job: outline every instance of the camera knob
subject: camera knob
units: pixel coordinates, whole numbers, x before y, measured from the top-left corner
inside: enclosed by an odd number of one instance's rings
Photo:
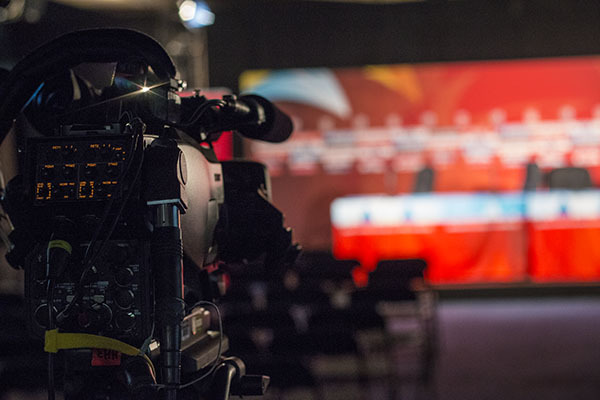
[[[134,276],[134,275],[133,271],[129,268],[122,268],[117,271],[117,272],[115,276],[115,280],[118,285],[121,286],[127,286],[132,283]]]
[[[62,170],[63,175],[65,179],[70,180],[75,178],[75,171],[76,173],[75,167],[71,166],[64,166]]]
[[[115,301],[118,306],[124,309],[126,309],[130,307],[134,302],[134,294],[131,290],[125,289],[120,289],[116,291],[115,296]]]
[[[46,304],[40,304],[42,305],[38,306],[34,312],[34,318],[37,324],[41,327],[47,328],[49,324],[48,323],[48,305]],[[54,317],[56,317],[57,311],[56,307],[53,307],[53,313]]]
[[[112,319],[112,311],[108,305],[104,303],[95,303],[92,307],[94,314],[94,325],[97,329],[101,329],[109,325]]]
[[[118,328],[125,331],[130,330],[135,325],[136,319],[136,315],[131,312],[119,312],[115,318],[115,322]]]
[[[77,325],[81,328],[85,329],[90,327],[92,325],[92,321],[93,319],[90,312],[86,310],[87,311],[82,311],[77,314]]]
[[[109,306],[104,303],[96,303],[89,308],[81,311],[77,316],[77,323],[80,328],[88,330],[96,330],[101,329],[109,325],[112,318],[112,312]]]
[[[84,169],[84,173],[85,177],[89,179],[93,179],[97,176],[98,172],[97,166],[94,164],[92,165],[87,165]]]
[[[45,167],[41,170],[41,177],[45,180],[52,180],[54,177],[54,167],[47,167],[49,166]]]
[[[88,185],[81,185],[79,189],[79,197],[82,198],[87,198],[91,196],[93,192],[92,191],[92,186]]]
[[[120,169],[118,163],[109,163],[106,168],[105,171],[106,175],[111,178],[116,178],[118,177],[120,173]]]

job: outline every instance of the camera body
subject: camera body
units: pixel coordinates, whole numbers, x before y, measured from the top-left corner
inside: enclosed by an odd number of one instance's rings
[[[270,203],[269,180],[265,167],[256,163],[234,161],[219,163],[210,145],[223,131],[238,130],[247,137],[276,142],[284,140],[292,133],[291,120],[266,100],[257,96],[208,100],[199,95],[182,99],[177,93],[183,85],[176,79],[173,65],[162,48],[146,36],[133,31],[108,29],[70,33],[44,46],[16,66],[0,90],[0,139],[4,138],[14,119],[22,112],[35,133],[26,139],[22,157],[23,173],[9,184],[2,203],[16,227],[11,236],[13,247],[6,258],[13,267],[25,269],[27,310],[31,332],[40,338],[52,331],[115,339],[150,355],[149,342],[160,341],[160,383],[170,399],[180,388],[182,349],[195,347],[191,360],[182,360],[192,374],[214,362],[213,370],[222,355],[197,349],[208,333],[211,317],[197,305],[218,299],[222,275],[218,263],[250,260],[263,256],[272,264],[296,256],[299,248],[292,243],[291,231],[283,226],[283,215]],[[111,85],[98,89],[73,71],[80,63],[117,61]],[[85,360],[81,367],[88,382],[94,378],[95,352],[89,365]],[[68,399],[85,398],[85,391],[65,394]],[[218,353],[227,348],[220,333]],[[75,350],[70,350],[71,361],[79,360]],[[131,378],[125,389],[135,392]],[[144,385],[152,387],[152,372]],[[235,371],[243,375],[238,363]]]
[[[41,338],[48,325],[48,313],[46,301],[47,267],[46,249],[43,245],[54,229],[53,221],[67,217],[72,223],[71,243],[75,245],[71,259],[55,289],[53,303],[57,316],[72,299],[81,276],[84,255],[95,233],[101,228],[99,224],[108,201],[121,202],[126,191],[132,191],[113,233],[94,262],[95,271],[85,284],[80,307],[66,319],[60,321],[58,327],[69,332],[84,332],[113,337],[138,346],[151,334],[153,311],[153,276],[149,260],[150,254],[151,220],[143,189],[152,186],[155,176],[142,174],[141,181],[136,183],[123,173],[130,157],[132,136],[115,132],[111,134],[90,132],[86,135],[28,139],[26,152],[27,164],[25,176],[25,208],[20,213],[27,216],[27,229],[39,244],[25,259],[26,293],[31,330]],[[185,167],[194,173],[187,173],[185,186],[189,205],[183,215],[181,225],[186,257],[190,260],[189,264],[199,269],[215,260],[216,250],[213,233],[216,229],[219,208],[224,201],[221,166],[216,162],[209,162],[200,149],[181,142],[178,147],[185,158]],[[143,145],[148,146],[156,137],[145,135]],[[101,244],[97,244],[87,252],[94,254]],[[100,232],[100,239],[106,236],[106,232]]]

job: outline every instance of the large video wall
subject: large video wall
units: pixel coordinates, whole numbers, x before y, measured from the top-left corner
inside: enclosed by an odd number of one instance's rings
[[[247,148],[252,157],[267,164],[272,176],[274,199],[286,215],[288,224],[294,227],[297,239],[308,249],[330,249],[339,238],[337,227],[331,225],[330,207],[335,199],[356,195],[395,195],[412,193],[417,186],[416,178],[422,170],[432,171],[432,194],[459,192],[469,194],[518,192],[523,190],[527,163],[536,163],[543,173],[556,168],[571,166],[587,168],[595,186],[600,180],[600,57],[585,56],[568,58],[378,66],[346,69],[306,69],[245,72],[240,81],[242,90],[259,94],[272,100],[293,117],[297,128],[291,140],[279,145],[250,142]],[[518,280],[525,276],[531,256],[524,250]],[[477,281],[464,273],[459,281]]]

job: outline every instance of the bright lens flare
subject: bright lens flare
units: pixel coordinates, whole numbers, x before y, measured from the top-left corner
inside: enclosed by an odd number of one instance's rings
[[[68,115],[79,111],[91,108],[96,107],[103,104],[110,103],[134,96],[140,95],[140,93],[149,93],[160,98],[161,96],[151,90],[168,84],[170,82],[163,82],[149,87],[145,86],[140,86],[134,83],[134,84],[140,88],[140,89],[122,95],[107,99],[106,100],[91,104],[72,110],[61,115],[62,116]]]
[[[195,2],[196,1],[186,0],[180,5],[179,10],[179,15],[183,22],[184,21],[189,21],[193,20],[196,14],[196,10],[197,6]]]

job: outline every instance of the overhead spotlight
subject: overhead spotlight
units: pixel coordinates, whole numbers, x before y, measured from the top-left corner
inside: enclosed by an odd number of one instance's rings
[[[0,0],[0,24],[15,22],[23,20],[28,23],[38,23],[45,11],[47,0]]]
[[[0,24],[3,23],[15,22],[21,19],[25,11],[25,0],[0,0]]]
[[[210,9],[207,3],[201,0],[185,0],[179,2],[179,16],[185,26],[189,29],[196,29],[212,25],[215,20],[215,14]]]

